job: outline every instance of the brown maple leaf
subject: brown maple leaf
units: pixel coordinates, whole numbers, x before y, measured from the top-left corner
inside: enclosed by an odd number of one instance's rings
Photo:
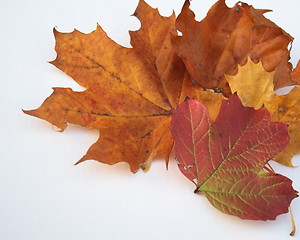
[[[196,185],[195,193],[203,193],[214,206],[225,213],[237,216],[244,219],[263,220],[275,219],[277,215],[287,212],[291,201],[297,196],[290,179],[276,173],[263,171],[263,167],[287,145],[289,138],[286,125],[278,122],[271,122],[270,115],[264,107],[258,110],[243,106],[237,96],[231,95],[228,100],[223,101],[219,114],[215,122],[210,122],[207,109],[201,102],[194,100],[189,100],[180,105],[173,113],[171,124],[171,129],[175,144],[174,148],[179,168],[184,175]]]
[[[290,142],[284,150],[274,158],[275,161],[289,166],[293,166],[292,161],[293,156],[300,153],[300,144],[299,140],[300,136],[300,88],[296,86],[288,94],[279,96],[274,91],[274,86],[273,81],[275,72],[267,72],[264,68],[261,63],[254,64],[250,58],[245,65],[238,67],[238,73],[233,76],[226,76],[226,78],[232,91],[237,93],[244,106],[251,107],[257,109],[264,105],[271,115],[272,120],[281,122],[287,124],[290,138]]]
[[[232,8],[227,7],[224,0],[219,0],[209,11],[206,17],[200,22],[195,21],[195,15],[189,8],[190,2],[186,0],[182,10],[176,21],[176,26],[183,36],[175,36],[172,41],[174,48],[182,58],[189,72],[199,85],[206,89],[212,89],[217,92],[221,92],[227,95],[230,95],[230,89],[224,78],[224,74],[236,74],[238,64],[244,64],[249,55],[254,62],[261,61],[267,71],[273,71],[276,69],[274,80],[275,89],[285,86],[294,84],[295,82],[291,80],[291,72],[292,66],[288,61],[290,57],[288,47],[293,38],[274,23],[267,19],[262,15],[268,10],[258,10],[244,3],[239,2]]]

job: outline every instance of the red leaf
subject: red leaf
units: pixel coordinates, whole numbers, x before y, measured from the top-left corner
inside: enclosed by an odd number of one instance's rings
[[[223,101],[219,114],[215,122],[211,124],[209,119],[208,110],[202,103],[195,100],[189,100],[180,105],[173,113],[171,124],[171,130],[175,143],[175,154],[181,172],[189,179],[195,183],[197,187],[195,192],[204,193],[212,205],[224,212],[245,219],[265,220],[275,219],[278,214],[287,213],[289,204],[297,195],[292,186],[292,181],[284,176],[273,173],[268,173],[262,170],[268,161],[282,151],[289,142],[289,138],[286,125],[278,122],[271,122],[269,113],[263,108],[256,110],[243,106],[237,96],[233,95],[227,101]]]

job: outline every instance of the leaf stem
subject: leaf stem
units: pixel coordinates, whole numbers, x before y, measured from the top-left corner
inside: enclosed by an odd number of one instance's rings
[[[275,171],[274,170],[268,162],[264,167],[264,169],[268,171],[270,173],[274,173],[275,175]]]
[[[292,226],[292,230],[290,234],[292,236],[294,236],[296,231],[296,225],[294,217],[292,212],[292,208],[290,205],[289,209],[291,220]]]

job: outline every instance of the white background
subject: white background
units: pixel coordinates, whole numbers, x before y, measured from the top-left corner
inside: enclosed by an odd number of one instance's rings
[[[55,59],[54,40],[52,29],[56,26],[59,31],[68,32],[75,28],[86,33],[94,30],[97,22],[108,32],[109,36],[122,45],[129,47],[129,39],[128,30],[137,30],[140,25],[137,19],[130,16],[134,11],[138,0],[94,0],[79,1],[75,0],[23,0],[0,0],[0,79],[1,83],[0,106],[1,112],[0,123],[0,148],[1,152],[0,173],[0,240],[71,240],[154,239],[270,239],[274,240],[292,239],[289,235],[291,227],[289,214],[279,216],[275,222],[247,221],[226,215],[213,208],[204,197],[193,194],[194,185],[181,174],[172,159],[167,172],[163,161],[155,161],[148,173],[139,172],[135,174],[130,173],[127,164],[120,164],[109,166],[92,161],[87,161],[77,166],[73,164],[82,157],[90,145],[97,140],[98,132],[71,125],[64,133],[55,132],[49,123],[23,114],[21,110],[37,108],[52,91],[51,87],[71,87],[75,90],[82,89],[66,75],[47,62]],[[300,57],[300,31],[298,25],[300,4],[299,0],[249,1],[254,7],[274,9],[266,15],[295,37],[292,55],[293,65]],[[149,5],[159,8],[162,15],[171,15],[173,8],[178,15],[184,0],[148,0]],[[300,190],[300,168],[292,169],[272,163],[276,170],[294,180],[294,188]],[[200,1],[194,0],[191,5],[199,20],[204,17],[207,11],[214,1]],[[300,227],[300,201],[296,198],[292,204],[296,221]],[[300,156],[294,158],[294,165],[299,165]],[[234,1],[228,1],[229,6],[233,5]],[[300,237],[300,229],[296,236]]]

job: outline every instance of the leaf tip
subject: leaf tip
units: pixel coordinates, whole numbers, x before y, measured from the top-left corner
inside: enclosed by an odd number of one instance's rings
[[[54,27],[53,28],[53,33],[55,37],[55,39],[60,32],[57,30],[57,26],[56,26]]]
[[[142,10],[140,9],[148,8],[152,8],[143,0],[139,0],[138,4],[134,12],[131,16],[137,17],[139,20],[139,12]]]
[[[190,0],[185,0],[185,1],[182,8],[181,12],[178,17],[180,17],[180,15],[184,14],[188,13],[186,12],[192,13],[192,19],[193,17],[194,19],[195,15],[190,8]]]
[[[54,60],[48,61],[46,62],[52,65],[56,66],[55,63],[56,63],[56,59]]]
[[[22,111],[23,113],[31,116],[35,116],[34,112],[36,111],[34,110],[26,110],[22,109]]]
[[[84,156],[74,164],[75,166],[87,160],[86,157],[86,155]]]
[[[21,109],[23,113],[28,114],[27,112],[30,110],[27,110]]]
[[[189,7],[190,5],[190,0],[185,0],[183,7]]]

